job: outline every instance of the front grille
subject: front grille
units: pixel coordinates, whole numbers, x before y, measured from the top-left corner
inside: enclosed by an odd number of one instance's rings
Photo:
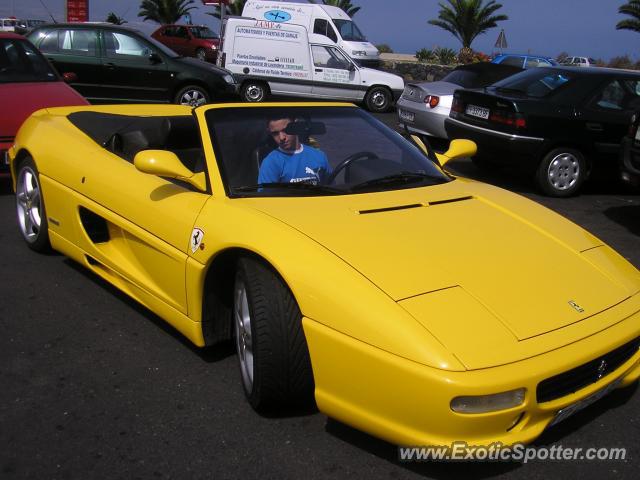
[[[548,402],[575,392],[589,385],[594,383],[614,371],[621,365],[634,355],[640,349],[640,337],[637,338],[606,354],[571,370],[562,373],[544,380],[537,385],[537,399],[538,403]]]

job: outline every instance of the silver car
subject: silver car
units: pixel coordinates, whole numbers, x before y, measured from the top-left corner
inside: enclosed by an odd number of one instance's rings
[[[440,138],[448,138],[444,126],[444,121],[449,115],[454,91],[461,88],[479,88],[487,86],[509,76],[522,71],[522,69],[514,66],[483,62],[459,66],[448,74],[440,81],[416,83],[408,83],[397,103],[397,113],[400,127],[412,132]]]

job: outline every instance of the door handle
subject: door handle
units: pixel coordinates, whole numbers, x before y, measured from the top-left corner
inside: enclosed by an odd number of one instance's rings
[[[587,122],[586,125],[586,129],[590,131],[597,132],[601,132],[603,131],[603,127],[602,124],[598,123]]]
[[[321,68],[317,68],[316,67],[315,72],[323,72],[323,69]]]

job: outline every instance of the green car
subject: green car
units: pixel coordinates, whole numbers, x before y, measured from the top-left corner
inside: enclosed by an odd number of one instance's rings
[[[141,103],[173,103],[196,106],[229,98],[237,94],[237,85],[231,73],[226,70],[196,59],[183,57],[150,37],[132,28],[107,24],[92,24],[72,23],[43,25],[33,30],[28,36],[72,87],[93,103]]]

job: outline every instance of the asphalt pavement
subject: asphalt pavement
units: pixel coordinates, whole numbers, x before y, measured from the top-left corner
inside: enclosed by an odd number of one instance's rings
[[[210,350],[196,349],[155,315],[62,255],[38,255],[24,246],[16,226],[14,200],[5,178],[0,180],[0,231],[2,286],[0,300],[0,473],[1,479],[202,478],[320,479],[329,478],[405,479],[424,478],[496,478],[519,479],[578,478],[582,480],[614,478],[637,478],[640,467],[640,394],[635,387],[617,391],[543,434],[534,446],[595,448],[626,447],[625,461],[535,461],[528,463],[400,463],[396,447],[332,420],[317,412],[266,418],[255,413],[244,399],[236,358],[230,345]],[[527,180],[504,172],[487,175],[478,171],[468,159],[450,165],[456,173],[492,183],[519,192],[553,209],[597,235],[640,268],[640,195],[611,182],[593,182],[577,198],[551,199],[538,196]],[[389,114],[379,117],[393,126],[394,116]]]

